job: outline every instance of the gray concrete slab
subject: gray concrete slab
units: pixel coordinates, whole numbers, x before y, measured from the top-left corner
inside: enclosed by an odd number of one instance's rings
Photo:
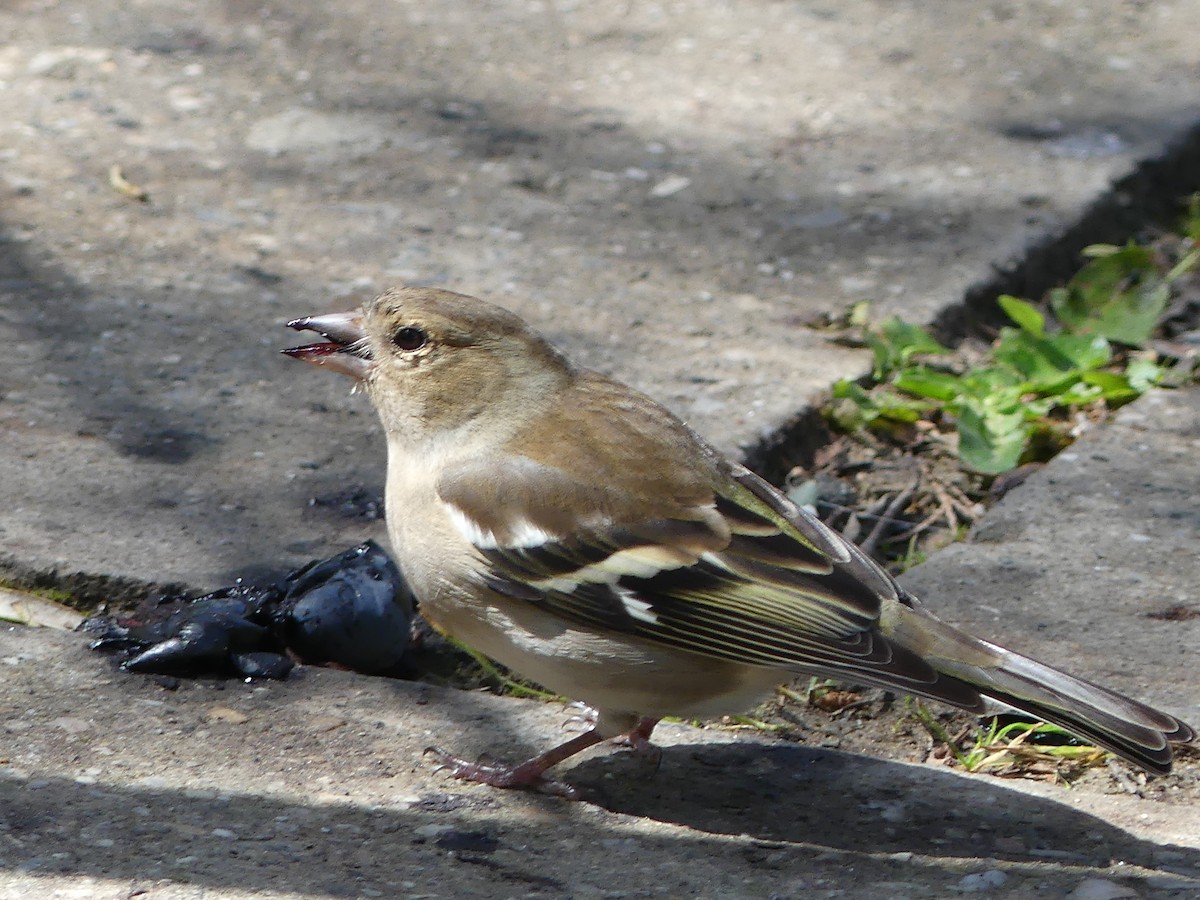
[[[580,803],[453,782],[421,759],[422,748],[434,740],[470,753],[520,754],[562,737],[563,707],[305,668],[287,682],[262,684],[188,682],[172,693],[144,677],[119,674],[71,633],[19,627],[0,631],[0,739],[0,894],[7,897],[183,900],[254,897],[941,897],[984,890],[992,897],[1065,896],[1099,880],[1115,896],[1186,896],[1200,890],[1200,831],[1193,808],[1163,822],[1160,804],[1101,794],[1015,790],[997,781],[802,746],[733,739],[729,734],[668,725],[658,737],[664,749],[660,766],[611,749],[592,752],[568,773],[593,799]]]
[[[1197,0],[1166,0],[1143,8],[1113,0],[1088,4],[1015,3],[949,12],[939,4],[567,3],[272,3],[76,0],[47,4],[26,0],[0,8],[0,334],[8,362],[0,376],[0,542],[8,555],[31,565],[210,586],[259,566],[288,566],[361,538],[381,476],[381,446],[370,412],[335,382],[274,356],[286,318],[345,305],[398,281],[435,283],[486,295],[527,315],[576,356],[650,391],[731,452],[753,444],[839,376],[861,372],[863,357],[827,343],[803,323],[869,297],[879,312],[931,319],[993,269],[1069,225],[1117,178],[1199,118]],[[109,185],[112,165],[149,193],[143,204]]]

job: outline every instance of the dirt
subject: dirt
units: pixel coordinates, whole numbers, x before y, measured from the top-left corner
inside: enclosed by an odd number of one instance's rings
[[[755,724],[739,724],[727,719],[722,726],[764,731],[785,740],[868,755],[876,758],[943,766],[961,771],[969,771],[939,736],[934,736],[921,721],[912,699],[858,686],[827,684],[823,689],[842,695],[833,710],[823,709],[819,697],[805,703],[780,695],[748,716]],[[982,779],[1026,779],[1059,786],[1065,791],[1076,786],[1103,793],[1124,793],[1161,802],[1200,802],[1200,752],[1192,748],[1180,748],[1173,772],[1166,776],[1152,777],[1121,761],[1099,753],[1080,764],[1060,760],[1031,743],[1022,748],[1027,750],[1003,765],[986,767],[972,773]],[[925,711],[952,739],[961,753],[974,749],[981,734],[986,734],[992,722],[933,703],[923,703]],[[809,689],[808,678],[790,684],[789,689],[803,696]],[[1042,749],[1073,742],[1058,740],[1042,743]],[[992,744],[992,750],[1003,750],[1004,743]],[[1020,717],[1004,717],[1003,722],[1020,721]]]

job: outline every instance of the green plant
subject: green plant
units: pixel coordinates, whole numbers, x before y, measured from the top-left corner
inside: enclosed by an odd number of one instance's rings
[[[1148,341],[1167,307],[1173,283],[1200,263],[1200,247],[1191,246],[1170,264],[1159,250],[1131,242],[1123,247],[1096,244],[1084,251],[1091,261],[1065,286],[1049,293],[1049,316],[1031,302],[1005,294],[997,303],[1012,324],[1001,328],[977,365],[955,367],[953,354],[924,329],[894,317],[864,331],[864,341],[874,355],[872,383],[868,386],[844,379],[835,385],[827,416],[836,428],[848,432],[863,428],[900,434],[922,421],[957,438],[957,456],[967,467],[985,475],[1001,474],[1032,458],[1050,456],[1069,441],[1075,412],[1093,407],[1115,408],[1135,398],[1162,381],[1168,370],[1151,352],[1136,352]],[[1189,223],[1200,235],[1200,198],[1192,204]]]
[[[1091,745],[1078,743],[1069,732],[1051,723],[1018,721],[1003,725],[994,717],[979,726],[967,745],[963,746],[960,739],[953,738],[932,713],[917,699],[909,697],[909,706],[913,715],[938,743],[945,745],[956,761],[966,772],[977,773],[991,771],[1024,776],[1036,764],[1042,762],[1054,763],[1069,762],[1085,766],[1100,762],[1106,755],[1102,749]],[[1033,741],[1050,738],[1056,741],[1067,739],[1069,743],[1038,744]]]
[[[792,726],[784,723],[773,723],[748,715],[735,715],[727,717],[731,727],[733,727],[775,734],[788,732],[792,730]]]
[[[813,705],[815,701],[829,692],[837,689],[838,683],[832,679],[813,676],[809,679],[808,683],[803,691],[797,691],[786,685],[777,686],[777,692],[782,696],[797,703],[807,706]]]

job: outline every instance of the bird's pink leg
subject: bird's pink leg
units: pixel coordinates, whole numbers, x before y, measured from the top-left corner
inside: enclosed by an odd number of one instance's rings
[[[442,767],[448,770],[453,777],[501,788],[524,788],[573,799],[578,797],[576,790],[567,784],[546,778],[545,774],[547,770],[570,757],[604,740],[600,733],[591,729],[543,753],[515,766],[494,763],[472,762],[453,755],[441,748],[429,747],[425,752],[436,757]],[[626,744],[640,754],[657,754],[657,749],[648,741],[658,718],[643,718],[633,730],[614,739],[614,742]]]
[[[583,733],[543,753],[515,766],[492,763],[471,762],[455,756],[440,748],[434,747],[427,748],[426,752],[435,756],[443,766],[456,778],[503,788],[531,788],[542,792],[574,799],[577,795],[575,789],[568,785],[546,778],[544,773],[553,766],[575,754],[604,740],[603,736],[593,729]]]

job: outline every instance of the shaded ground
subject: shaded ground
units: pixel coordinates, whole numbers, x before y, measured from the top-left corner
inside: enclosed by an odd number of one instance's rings
[[[310,669],[281,684],[186,682],[174,693],[145,678],[117,674],[73,637],[40,628],[0,632],[6,691],[0,703],[0,733],[7,737],[0,759],[0,882],[6,896],[152,897],[545,896],[947,896],[994,872],[990,896],[1015,898],[1038,892],[1062,897],[1095,877],[1147,897],[1184,897],[1200,888],[1200,850],[1194,846],[1195,819],[1160,818],[1154,802],[1081,787],[1062,803],[1063,789],[1014,791],[1011,784],[819,748],[737,739],[728,733],[667,725],[656,738],[665,749],[658,767],[629,753],[604,748],[588,754],[565,774],[592,798],[580,803],[453,782],[422,759],[422,748],[435,739],[466,753],[516,758],[562,736],[563,707]]]

